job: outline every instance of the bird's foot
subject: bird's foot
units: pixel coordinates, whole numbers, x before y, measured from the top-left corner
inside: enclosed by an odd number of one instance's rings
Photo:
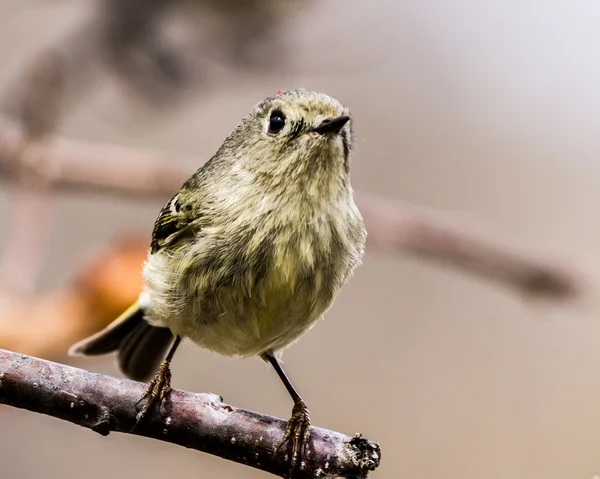
[[[289,442],[291,449],[290,468],[289,477],[292,478],[293,474],[301,460],[308,444],[310,433],[310,420],[309,411],[304,401],[300,400],[295,403],[291,417],[286,426],[285,434],[282,442],[278,449]]]
[[[158,371],[150,383],[146,391],[135,406],[139,405],[142,401],[146,401],[142,408],[138,413],[136,417],[136,421],[131,431],[135,430],[144,419],[148,413],[158,401],[159,407],[167,397],[171,391],[171,373],[168,361],[163,361],[160,366]]]

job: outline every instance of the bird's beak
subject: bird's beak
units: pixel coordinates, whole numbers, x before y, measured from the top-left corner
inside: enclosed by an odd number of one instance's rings
[[[319,125],[308,130],[310,132],[316,132],[322,134],[338,134],[344,126],[350,119],[351,116],[345,115],[332,119],[327,119],[322,121]]]

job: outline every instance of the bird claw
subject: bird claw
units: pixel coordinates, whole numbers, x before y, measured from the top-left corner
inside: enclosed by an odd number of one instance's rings
[[[294,406],[291,417],[286,426],[286,429],[282,443],[279,445],[278,450],[285,444],[289,442],[291,444],[290,477],[291,478],[302,456],[305,452],[307,447],[310,434],[310,420],[309,411],[306,405],[303,401],[298,401]]]
[[[136,406],[145,400],[147,401],[138,413],[136,417],[136,421],[132,429],[132,431],[136,429],[146,416],[147,414],[158,401],[159,405],[163,403],[171,391],[171,374],[168,362],[162,362],[158,371],[149,384],[148,388],[140,399],[136,404]]]

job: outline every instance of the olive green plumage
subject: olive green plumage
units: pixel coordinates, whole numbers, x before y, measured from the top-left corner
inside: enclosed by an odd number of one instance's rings
[[[74,346],[72,353],[98,354],[114,350],[126,351],[128,360],[120,362],[123,370],[144,377],[144,366],[132,366],[131,362],[146,362],[148,369],[156,364],[148,358],[155,354],[161,357],[174,335],[190,339],[198,345],[228,356],[246,356],[272,354],[287,346],[313,325],[330,306],[341,288],[361,260],[366,237],[363,221],[354,203],[350,180],[351,128],[348,110],[336,100],[324,94],[301,90],[278,93],[262,101],[237,125],[214,156],[192,176],[163,208],[155,224],[149,255],[143,270],[145,286],[138,305],[99,334]],[[145,356],[135,349],[145,344],[144,339],[154,328],[167,328],[144,346],[156,348]]]

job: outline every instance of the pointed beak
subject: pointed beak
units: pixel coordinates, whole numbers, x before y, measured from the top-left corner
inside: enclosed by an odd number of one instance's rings
[[[314,127],[307,131],[316,132],[322,134],[338,134],[344,126],[350,119],[350,116],[345,115],[332,119],[328,119],[324,120],[316,127]]]

